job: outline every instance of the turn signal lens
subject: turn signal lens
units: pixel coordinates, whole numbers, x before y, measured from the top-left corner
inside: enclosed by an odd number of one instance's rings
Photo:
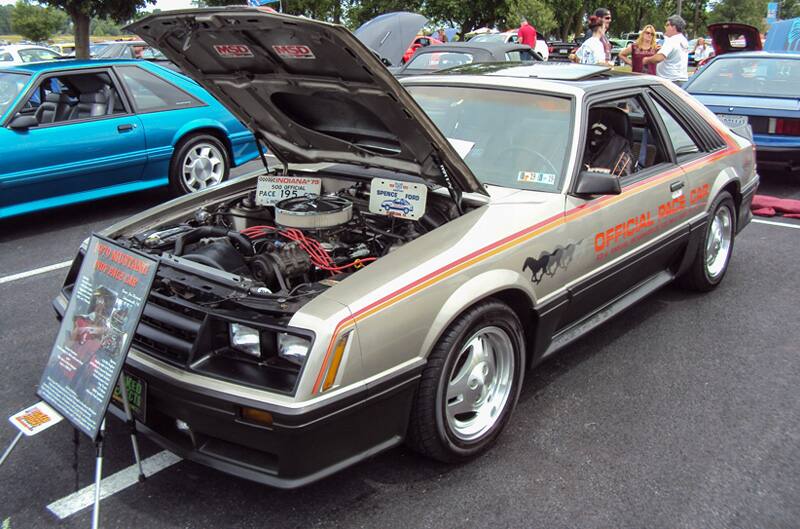
[[[349,332],[339,337],[334,347],[332,359],[323,384],[322,391],[326,391],[332,387],[335,381],[349,338],[352,332]]]
[[[271,426],[273,422],[273,416],[269,412],[255,408],[245,407],[241,407],[240,410],[242,419],[247,421],[266,426]]]

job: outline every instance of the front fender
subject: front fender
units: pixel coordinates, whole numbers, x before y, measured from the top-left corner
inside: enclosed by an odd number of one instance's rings
[[[496,269],[487,271],[471,278],[452,293],[442,306],[432,324],[423,342],[421,350],[426,358],[440,337],[459,315],[479,301],[504,290],[517,290],[523,292],[534,306],[534,296],[530,286],[530,280],[517,271],[506,269]]]

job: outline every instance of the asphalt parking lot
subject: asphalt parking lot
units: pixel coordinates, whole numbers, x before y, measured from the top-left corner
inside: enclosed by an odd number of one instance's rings
[[[800,222],[776,219],[777,224],[754,222],[737,238],[729,273],[721,287],[705,296],[667,287],[529,373],[512,423],[491,452],[466,466],[443,466],[399,447],[300,491],[278,491],[231,477],[186,461],[171,464],[147,480],[111,495],[102,502],[101,521],[104,527],[446,527],[797,527],[800,520],[800,314],[796,298],[800,288]],[[167,199],[167,193],[151,191],[2,221],[0,234],[0,414],[9,415],[36,401],[35,389],[58,327],[50,303],[60,287],[66,268],[12,280],[7,276],[70,260],[82,240],[94,230]],[[24,439],[0,472],[0,528],[91,526],[91,508],[80,509],[80,498],[60,502],[60,512],[78,511],[60,519],[46,507],[93,483],[94,449],[85,439],[78,448],[78,469],[73,470],[74,450],[70,425],[60,424],[36,438]],[[111,420],[103,476],[111,476],[132,465],[132,452],[120,421]],[[786,175],[763,175],[761,193],[800,199],[800,182]],[[0,450],[9,444],[17,431],[4,421],[0,429]],[[143,439],[143,457],[158,456],[160,448]]]

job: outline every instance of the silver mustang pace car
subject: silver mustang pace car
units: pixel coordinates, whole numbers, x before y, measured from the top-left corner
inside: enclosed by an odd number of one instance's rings
[[[510,420],[527,369],[674,279],[695,290],[710,291],[723,280],[738,232],[750,221],[749,204],[758,184],[752,143],[730,130],[683,91],[654,77],[615,74],[602,67],[539,63],[480,64],[404,80],[402,84],[344,27],[247,8],[214,8],[155,15],[134,23],[131,30],[158,48],[234,112],[282,163],[262,172],[163,205],[123,221],[101,233],[122,246],[152,255],[160,264],[124,370],[137,396],[137,428],[162,446],[182,456],[232,474],[285,489],[308,484],[402,442],[437,460],[456,463],[479,455],[493,443]],[[80,252],[55,306],[63,314],[83,256]]]

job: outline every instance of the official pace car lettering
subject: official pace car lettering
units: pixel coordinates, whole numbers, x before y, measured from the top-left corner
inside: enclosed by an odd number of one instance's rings
[[[213,46],[218,55],[225,58],[250,58],[254,56],[252,52],[248,46],[241,44],[222,44]]]
[[[322,182],[320,178],[261,175],[258,178],[256,188],[256,203],[259,205],[273,205],[280,201],[285,199],[311,195],[319,195],[321,192]]]
[[[314,59],[316,58],[310,47],[305,45],[273,45],[272,48],[277,55],[284,60],[305,59]]]
[[[602,260],[627,248],[638,241],[661,230],[665,229],[688,215],[686,195],[680,194],[671,200],[660,204],[655,212],[647,211],[630,218],[625,221],[596,234],[594,240],[594,247],[597,260]],[[709,185],[705,184],[690,191],[689,202],[691,206],[698,205],[708,199]]]
[[[567,211],[561,214],[557,214],[475,251],[433,271],[352,313],[337,324],[329,342],[312,390],[315,395],[320,392],[323,378],[329,366],[336,341],[341,334],[348,331],[356,324],[429,287],[487,259],[530,240],[563,224],[581,219],[587,215],[666,182],[682,174],[683,170],[677,168],[667,172],[659,174],[626,187],[622,194],[601,197]],[[714,162],[740,149],[726,133],[719,131],[729,147],[698,159],[684,166],[684,170],[692,170]],[[696,199],[697,204],[704,199]]]

